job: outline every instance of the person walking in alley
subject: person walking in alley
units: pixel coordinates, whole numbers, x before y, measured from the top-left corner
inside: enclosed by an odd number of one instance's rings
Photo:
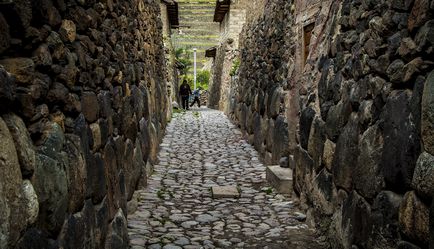
[[[181,97],[182,104],[182,108],[186,110],[189,110],[189,106],[188,99],[189,101],[189,96],[191,93],[191,89],[186,80],[185,79],[180,87],[179,93]]]
[[[200,92],[201,88],[199,86],[199,88],[194,90],[193,93],[194,100],[193,101],[190,106],[191,107],[197,102],[198,107],[200,108]]]

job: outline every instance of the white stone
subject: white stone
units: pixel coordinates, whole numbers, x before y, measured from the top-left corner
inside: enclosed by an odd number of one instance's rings
[[[212,188],[212,192],[213,198],[236,198],[240,197],[240,194],[237,188],[237,186],[233,186],[233,185],[231,186],[213,186]]]

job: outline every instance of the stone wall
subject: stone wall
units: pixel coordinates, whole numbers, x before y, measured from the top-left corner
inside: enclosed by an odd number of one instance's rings
[[[246,10],[248,3],[244,0],[231,1],[230,9],[226,14],[223,20],[220,24],[220,31],[219,44],[217,48],[216,55],[213,61],[212,70],[212,79],[210,82],[210,96],[208,106],[214,109],[218,109],[228,113],[229,96],[229,92],[231,81],[231,73],[235,60],[237,60],[239,56],[239,35],[246,20]]]
[[[229,91],[231,79],[230,72],[231,71],[234,59],[237,58],[238,54],[234,40],[229,38],[217,48],[216,55],[213,61],[211,81],[210,80],[209,94],[208,107],[219,110],[226,111],[228,102]]]
[[[246,20],[246,8],[247,2],[244,0],[237,0],[235,1],[231,1],[230,8],[226,14],[223,20],[220,24],[220,30],[219,43],[222,44],[226,42],[228,38],[234,39],[235,47],[238,48],[238,42],[239,35]]]
[[[171,35],[172,33],[167,7],[167,3],[160,0],[160,8],[162,24],[162,28],[164,48],[166,61],[166,69],[167,69],[165,77],[167,81],[167,93],[169,97],[170,103],[174,102],[180,103],[178,91],[179,79],[179,71],[176,65],[176,61],[175,48],[174,48]],[[167,114],[167,120],[170,120],[172,115],[172,108],[169,108]],[[177,32],[176,30],[173,32]]]
[[[288,126],[285,115],[285,98],[287,85],[286,80],[288,69],[288,49],[287,42],[292,38],[292,31],[290,25],[292,18],[289,11],[291,3],[286,1],[276,1],[268,3],[263,16],[246,25],[240,37],[240,56],[241,64],[236,78],[232,83],[230,93],[228,115],[235,121],[245,134],[251,144],[252,143],[262,156],[267,164],[278,164],[280,160],[285,161],[289,155],[288,144]]]
[[[38,0],[14,0],[1,5],[0,12],[0,149],[0,248],[128,248],[128,236],[126,228],[127,204],[138,184],[146,184],[146,175],[155,161],[159,142],[166,125],[166,114],[169,108],[165,75],[165,65],[159,6],[155,1],[130,0],[126,1]]]
[[[432,199],[434,192],[433,153],[432,148],[434,119],[433,88],[434,70],[433,55],[434,35],[433,16],[434,2],[426,0],[388,1],[360,1],[356,0],[334,1],[293,1],[270,0],[264,10],[264,15],[247,25],[242,34],[241,43],[241,63],[238,75],[231,85],[231,117],[243,130],[265,159],[273,163],[281,157],[289,155],[289,162],[294,171],[294,189],[309,209],[309,215],[315,219],[315,223],[330,239],[332,248],[425,248],[434,246],[432,216],[433,208]],[[305,26],[313,23],[313,31],[309,46],[305,47]],[[306,48],[311,52],[304,58]]]
[[[247,23],[252,23],[257,19],[263,16],[265,7],[268,1],[269,0],[250,0],[246,6],[246,19]]]

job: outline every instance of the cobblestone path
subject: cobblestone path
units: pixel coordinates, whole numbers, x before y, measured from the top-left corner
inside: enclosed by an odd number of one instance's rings
[[[274,192],[265,182],[265,166],[260,162],[257,152],[242,138],[239,130],[220,112],[207,109],[197,109],[177,116],[170,123],[159,154],[159,162],[145,189],[139,191],[139,203],[137,211],[129,216],[128,221],[131,248],[169,249],[186,248],[289,248],[294,249],[325,248],[317,243],[313,232],[301,221],[304,217],[298,211],[296,201]],[[241,193],[240,198],[213,199],[209,187],[216,186],[237,185]]]

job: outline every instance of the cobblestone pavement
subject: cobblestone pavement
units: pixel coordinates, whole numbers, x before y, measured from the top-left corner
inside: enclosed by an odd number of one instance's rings
[[[138,191],[138,210],[129,216],[128,225],[131,249],[147,248],[154,249],[203,248],[326,248],[313,241],[318,240],[303,222],[303,214],[298,212],[296,200],[276,193],[265,182],[265,166],[260,162],[257,152],[242,138],[239,130],[220,112],[202,108],[178,115],[170,123],[159,154],[159,164],[154,166],[154,174],[150,177],[146,189]],[[216,186],[236,185],[240,191],[240,198],[213,199],[210,188]]]

